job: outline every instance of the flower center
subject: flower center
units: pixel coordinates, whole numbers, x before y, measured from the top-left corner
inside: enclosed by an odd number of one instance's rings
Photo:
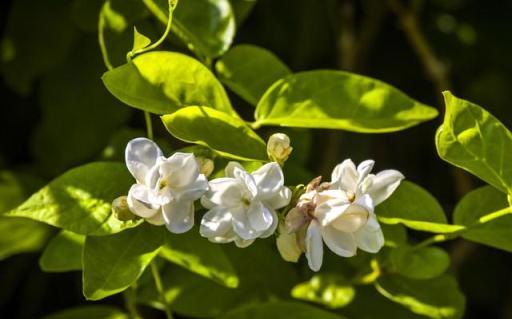
[[[350,203],[353,203],[355,201],[356,197],[355,193],[349,191],[348,193],[347,191],[347,198]]]
[[[168,186],[168,184],[167,180],[163,179],[164,180],[160,180],[159,185],[159,189],[160,191],[164,189],[164,188]]]

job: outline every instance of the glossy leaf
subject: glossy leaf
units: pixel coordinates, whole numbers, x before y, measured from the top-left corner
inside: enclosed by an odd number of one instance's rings
[[[136,228],[125,231],[121,233],[103,237],[88,236],[86,240],[83,255],[83,292],[85,297],[89,300],[98,300],[125,290],[138,279],[145,269],[157,254],[163,242],[163,228],[149,225],[150,224],[144,224]]]
[[[222,85],[208,69],[198,61],[183,54],[172,52],[154,51],[137,56],[133,61],[106,72],[102,77],[103,82],[108,90],[117,98],[126,104],[139,109],[158,114],[167,114],[172,113],[185,106],[196,105],[202,105],[214,108],[232,115],[237,116],[231,105]]]
[[[387,298],[409,309],[413,312],[434,319],[454,319],[461,318],[464,312],[465,304],[465,298],[459,289],[455,279],[447,275],[428,280],[420,280],[410,279],[397,275],[388,275],[378,279],[376,286],[379,292]]]
[[[242,307],[229,312],[217,318],[220,319],[256,319],[279,318],[308,319],[314,318],[317,319],[342,319],[343,317],[309,305],[297,302],[281,301],[278,301],[265,304],[258,304]]]
[[[446,112],[443,124],[438,130],[436,137],[436,144],[438,152],[441,158],[456,166],[461,167],[502,191],[512,193],[512,151],[512,134],[498,119],[481,107],[468,101],[456,97],[448,91],[443,92],[446,106]]]
[[[399,187],[390,198],[376,207],[376,212],[379,219],[382,223],[391,224],[401,223],[410,228],[423,231],[442,233],[449,233],[465,228],[462,226],[447,224],[446,216],[441,206],[435,198],[423,188],[411,182],[403,181]]]
[[[22,94],[30,93],[34,80],[44,74],[64,60],[71,50],[77,32],[67,15],[70,10],[70,1],[64,0],[57,0],[49,2],[26,0],[17,0],[12,3],[3,37],[0,44],[0,70],[6,83],[13,89]],[[36,51],[38,58],[33,58]]]
[[[323,305],[332,308],[340,308],[345,306],[351,302],[355,296],[355,289],[341,276],[333,274],[320,274],[312,277],[309,281],[296,285],[291,292],[291,295],[295,298]]]
[[[468,226],[467,230],[461,234],[463,238],[482,244],[512,252],[512,214],[510,213],[491,220],[486,220],[493,212],[498,211],[508,206],[506,195],[491,186],[484,186],[473,191],[467,194],[457,205],[454,212],[454,222],[463,225]],[[480,221],[486,221],[479,225]]]
[[[126,314],[117,308],[111,306],[99,305],[91,305],[89,306],[84,306],[62,310],[53,314],[43,317],[42,319],[103,319],[128,319],[131,317]]]
[[[392,132],[402,130],[433,118],[437,116],[437,112],[434,108],[427,106],[412,99],[394,87],[374,79],[342,71],[309,71],[291,75],[277,82],[266,92],[257,105],[255,126],[266,125],[274,125],[313,128],[339,129],[357,132],[372,133]]]
[[[80,234],[97,235],[105,235],[115,233],[127,228],[137,226],[135,222],[119,222],[111,213],[111,202],[120,195],[126,194],[133,181],[124,164],[114,163],[96,162],[75,168],[58,177],[33,195],[18,207],[5,214],[9,216],[26,217]]]
[[[265,161],[267,159],[265,142],[250,128],[246,125],[244,121],[230,116],[222,112],[211,108],[198,106],[190,106],[182,109],[172,114],[163,116],[162,119],[167,129],[173,136],[186,142],[194,143],[210,147],[221,155],[235,159],[248,160],[261,160]]]
[[[399,274],[409,278],[418,279],[429,279],[437,277],[446,271],[450,264],[450,257],[443,249],[436,247],[425,247],[417,249],[405,246],[391,249],[389,258],[391,263],[389,271]]]
[[[174,11],[173,22],[171,31],[175,34],[194,52],[201,57],[205,56],[211,58],[221,55],[228,49],[232,42],[235,32],[235,21],[232,8],[228,0],[195,0],[193,1],[180,1]],[[168,0],[143,0],[147,7],[155,16],[155,17],[166,26],[168,18]]]
[[[255,106],[268,88],[276,81],[290,74],[289,68],[275,55],[271,52],[263,48],[257,46],[244,44],[236,46],[230,50],[220,59],[216,63],[215,68],[219,79],[233,91],[251,104]]]
[[[184,234],[175,235],[170,233],[166,235],[166,243],[160,251],[160,256],[190,271],[230,288],[235,288],[239,285],[239,280],[230,261],[220,246],[210,242],[204,238],[200,237],[197,228]]]
[[[42,270],[48,272],[63,272],[77,270],[82,270],[82,253],[85,241],[85,236],[66,231],[62,231],[49,242],[40,258],[39,263]]]

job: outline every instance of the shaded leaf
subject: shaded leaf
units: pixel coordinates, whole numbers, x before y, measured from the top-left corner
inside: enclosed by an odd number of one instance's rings
[[[53,314],[44,317],[41,319],[92,319],[90,318],[99,319],[129,319],[130,317],[126,314],[117,308],[111,306],[99,305],[92,305],[90,306],[84,306],[62,310]]]
[[[82,253],[85,241],[85,236],[66,231],[62,231],[50,240],[39,260],[39,264],[42,270],[48,272],[63,272],[77,270],[82,270]]]
[[[46,225],[29,219],[23,218],[0,217],[0,261],[15,254],[39,251],[45,244],[47,239],[51,233],[51,229]]]
[[[412,247],[403,246],[391,249],[389,257],[390,263],[389,271],[402,275],[409,278],[418,279],[429,279],[437,277],[446,271],[450,264],[450,257],[443,249],[436,247],[424,247],[416,249]]]
[[[277,301],[265,304],[258,304],[246,306],[231,311],[223,315],[218,317],[218,319],[257,319],[278,318],[309,319],[313,318],[318,319],[342,319],[343,317],[309,305],[297,302],[285,301]]]

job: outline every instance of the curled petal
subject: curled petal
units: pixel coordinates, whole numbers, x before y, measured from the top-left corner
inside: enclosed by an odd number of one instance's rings
[[[127,168],[137,181],[142,184],[145,182],[145,177],[147,173],[155,164],[158,158],[163,156],[163,154],[159,147],[152,141],[146,138],[135,138],[128,143],[125,152],[125,160]]]
[[[260,202],[255,202],[253,201],[246,212],[251,228],[258,232],[263,232],[270,228],[274,221],[274,214],[264,205]]]
[[[384,243],[384,237],[380,226],[374,214],[371,214],[368,221],[366,225],[356,232],[354,234],[355,239],[358,247],[363,250],[370,253],[376,253],[383,247]]]
[[[176,198],[179,200],[183,200],[194,201],[200,198],[208,189],[208,182],[206,176],[202,174],[200,174],[195,181],[185,187],[178,189],[174,190]]]
[[[160,211],[158,211],[153,217],[147,218],[144,220],[153,225],[160,226],[165,224],[165,221],[163,213]]]
[[[344,197],[336,197],[327,200],[317,206],[314,212],[315,216],[322,226],[328,225],[335,220],[347,210],[350,206],[350,202]]]
[[[235,179],[241,183],[249,192],[253,198],[257,196],[258,188],[254,179],[252,175],[247,172],[239,163],[235,162],[229,162],[225,170],[227,177],[231,177]]]
[[[208,238],[224,238],[232,229],[232,216],[230,212],[220,206],[216,206],[208,211],[203,217],[201,221],[200,232],[201,236]]]
[[[366,190],[366,193],[370,195],[373,201],[374,205],[377,205],[384,201],[397,189],[401,182],[404,178],[403,174],[398,171],[394,170],[385,170],[380,172],[374,176],[371,183]]]
[[[314,219],[307,229],[305,240],[306,247],[306,255],[310,269],[314,271],[319,271],[321,267],[323,259],[323,247],[322,236],[320,230],[320,226]]]
[[[192,153],[184,153],[179,152],[175,153],[162,163],[160,165],[159,171],[160,175],[164,178],[168,185],[173,188],[182,188],[194,182],[198,178],[199,172],[199,168],[194,156]]]
[[[233,228],[236,234],[243,239],[247,240],[256,238],[260,235],[261,231],[260,232],[253,229],[249,220],[248,210],[244,208],[240,207],[241,208],[233,209],[232,214],[233,218],[232,219]]]
[[[292,194],[291,190],[287,187],[282,187],[278,192],[274,193],[270,196],[267,197],[264,201],[266,205],[273,209],[278,209],[282,208],[286,206],[290,203],[292,195]]]
[[[273,162],[264,165],[257,170],[252,173],[254,179],[258,188],[261,198],[271,197],[280,191],[284,184],[284,178],[283,173],[280,166],[277,163]]]
[[[268,229],[262,232],[259,236],[259,238],[265,238],[269,237],[274,234],[277,228],[279,221],[279,219],[275,211],[274,210],[270,210],[270,212],[272,216],[272,223]]]
[[[355,164],[349,159],[348,159],[337,165],[333,171],[331,176],[332,184],[331,188],[338,188],[347,191],[356,192],[358,179],[359,174],[358,173]]]
[[[358,178],[358,183],[364,179],[371,171],[372,170],[375,163],[375,161],[371,160],[365,160],[358,165],[357,169],[359,177]]]
[[[128,206],[131,212],[143,218],[149,218],[155,215],[158,211],[160,207],[151,203],[150,198],[150,190],[143,185],[138,184],[134,184],[130,189],[127,198]]]
[[[352,234],[343,232],[338,230],[333,227],[328,226],[322,228],[322,236],[325,243],[331,251],[340,256],[345,257],[350,257],[355,255],[357,250],[356,242]]]
[[[173,201],[168,204],[162,206],[162,211],[165,222],[167,228],[170,232],[178,234],[186,232],[192,228],[194,224],[194,206],[192,201]]]
[[[365,208],[358,205],[352,204],[346,211],[333,221],[329,225],[340,231],[348,233],[352,233],[362,228],[367,223],[369,216],[369,211]]]
[[[204,195],[201,199],[201,203],[204,207],[208,208],[212,208],[216,205],[220,205],[226,207],[231,207],[240,205],[242,198],[242,190],[239,183],[233,178],[225,177],[227,178],[220,178],[209,181],[209,189]]]

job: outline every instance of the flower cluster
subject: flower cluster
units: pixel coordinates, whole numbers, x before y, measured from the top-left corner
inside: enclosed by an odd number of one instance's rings
[[[202,218],[199,231],[202,236],[217,244],[233,242],[239,247],[247,247],[258,238],[265,238],[274,234],[279,224],[278,248],[284,260],[296,262],[304,252],[310,268],[316,272],[321,268],[323,256],[323,243],[338,256],[349,257],[355,255],[358,249],[373,253],[378,252],[384,243],[383,234],[374,212],[374,207],[389,197],[399,185],[404,176],[396,170],[385,170],[375,175],[370,173],[375,163],[371,160],[364,161],[357,168],[351,160],[346,160],[337,166],[332,173],[331,181],[322,183],[319,177],[310,182],[305,191],[279,223],[278,210],[290,206],[292,192],[284,183],[284,176],[281,168],[292,150],[288,136],[281,134],[276,134],[269,139],[267,150],[272,161],[249,173],[238,162],[231,162],[225,167],[224,177],[207,180],[207,176],[213,171],[213,160],[197,158],[192,154],[177,152],[167,158],[153,141],[145,138],[137,138],[129,142],[126,149],[126,166],[137,182],[130,189],[126,198],[115,200],[115,214],[121,219],[129,218],[126,205],[130,212],[154,225],[165,225],[172,233],[184,233],[194,226],[194,202],[200,198],[201,205],[208,210]]]

